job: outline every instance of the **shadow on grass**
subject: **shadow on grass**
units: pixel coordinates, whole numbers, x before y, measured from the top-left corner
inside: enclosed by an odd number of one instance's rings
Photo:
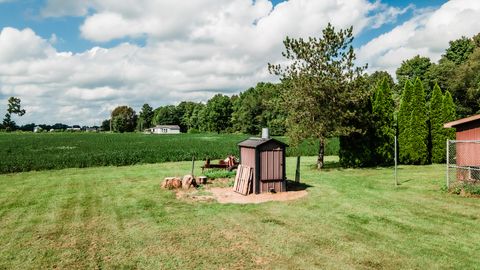
[[[339,161],[326,161],[322,170],[327,170],[325,171],[334,170],[341,170],[347,169],[366,170],[370,170],[374,169],[379,170],[391,169],[393,173],[394,167],[390,165],[381,166],[381,165],[374,166],[354,167],[342,167]],[[317,170],[317,164],[310,164],[308,169]],[[401,167],[397,167],[397,171],[401,171],[405,169]]]
[[[409,182],[415,180],[410,178],[408,179],[402,180],[398,180],[398,186],[401,186],[408,183]]]
[[[322,169],[323,170],[340,170],[344,169],[340,164],[340,162],[338,161],[325,161],[324,166]],[[313,170],[317,170],[317,164],[312,164],[308,167]]]
[[[292,180],[288,180],[287,179],[286,184],[287,191],[298,191],[305,190],[313,186],[304,183],[296,182]]]

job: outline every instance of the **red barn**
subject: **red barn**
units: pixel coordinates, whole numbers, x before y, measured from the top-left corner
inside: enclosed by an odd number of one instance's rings
[[[457,170],[457,174],[458,180],[478,180],[480,175],[478,170],[480,166],[480,114],[443,124],[445,128],[456,128],[456,165],[459,170]]]

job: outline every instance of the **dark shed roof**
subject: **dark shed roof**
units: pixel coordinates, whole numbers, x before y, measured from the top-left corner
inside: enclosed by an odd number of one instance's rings
[[[480,114],[479,114],[477,115],[476,115],[461,119],[444,124],[444,128],[450,128],[465,124],[471,122],[478,120],[480,120]]]
[[[280,141],[273,138],[266,139],[260,138],[256,138],[252,137],[239,143],[238,146],[246,147],[251,148],[256,148],[268,142],[275,142],[286,147],[288,147],[288,145]]]

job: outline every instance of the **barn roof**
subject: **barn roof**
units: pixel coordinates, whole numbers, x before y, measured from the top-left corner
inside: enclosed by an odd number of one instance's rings
[[[265,139],[252,137],[239,143],[238,146],[240,146],[252,148],[256,148],[268,142],[275,142],[286,147],[288,147],[288,145],[283,142],[280,141],[273,138]]]
[[[455,121],[449,122],[444,124],[444,128],[452,128],[466,123],[478,120],[480,120],[480,114],[479,114],[477,115],[476,115],[465,118],[460,119]]]
[[[173,130],[180,130],[180,127],[177,125],[157,125],[153,128],[165,128]]]

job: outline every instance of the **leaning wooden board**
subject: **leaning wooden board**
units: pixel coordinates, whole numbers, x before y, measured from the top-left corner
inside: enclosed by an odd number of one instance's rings
[[[249,193],[252,182],[253,175],[253,171],[251,167],[242,165],[239,165],[237,169],[237,173],[236,175],[233,189],[234,191],[243,195],[248,195]]]

